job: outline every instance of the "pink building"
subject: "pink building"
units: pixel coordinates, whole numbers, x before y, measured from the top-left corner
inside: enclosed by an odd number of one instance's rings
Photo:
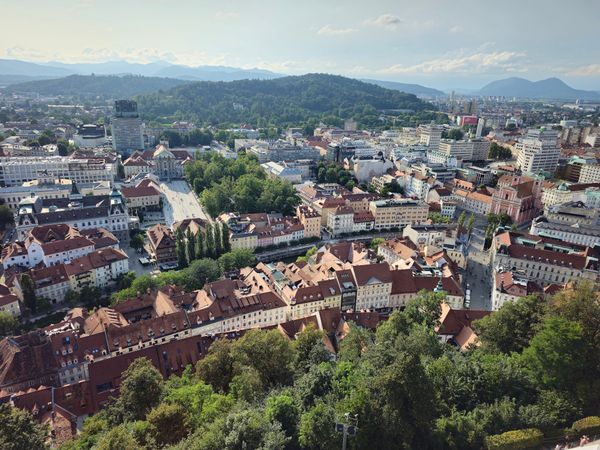
[[[493,194],[492,199],[492,207],[491,212],[495,214],[507,213],[516,225],[531,220],[540,214],[541,210],[541,196],[544,183],[542,179],[513,175],[504,175],[498,180],[497,188]]]

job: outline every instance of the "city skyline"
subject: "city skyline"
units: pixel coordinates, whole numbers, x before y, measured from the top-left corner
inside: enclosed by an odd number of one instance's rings
[[[24,6],[29,10],[28,23],[35,26],[37,33],[21,33],[22,23],[7,22],[0,31],[0,58],[41,62],[58,61],[67,63],[100,62],[119,60],[142,63],[162,61],[190,66],[213,65],[264,69],[292,75],[314,72],[334,73],[357,78],[370,78],[423,84],[438,88],[478,88],[492,80],[514,76],[535,80],[557,76],[576,88],[598,90],[600,85],[600,48],[585,44],[594,40],[594,19],[600,12],[600,5],[588,0],[577,0],[580,7],[561,10],[560,14],[537,1],[522,4],[510,0],[499,7],[458,1],[452,4],[430,0],[418,3],[379,1],[374,5],[363,2],[342,5],[338,2],[320,3],[313,1],[282,7],[273,0],[266,0],[254,5],[235,0],[226,2],[179,2],[176,8],[161,0],[152,1],[143,9],[133,2],[99,2],[92,0],[45,2],[30,0],[24,5],[11,4],[4,7],[6,15],[17,14]],[[565,24],[578,24],[576,34]],[[108,12],[106,21],[97,19]]]

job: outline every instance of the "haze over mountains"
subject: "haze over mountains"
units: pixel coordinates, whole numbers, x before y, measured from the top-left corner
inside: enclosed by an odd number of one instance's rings
[[[20,75],[24,77],[21,81],[27,81],[28,77],[49,78],[62,77],[75,74],[80,75],[123,75],[128,74],[152,77],[175,78],[186,80],[205,81],[230,81],[242,79],[269,79],[283,76],[263,69],[245,69],[222,66],[204,66],[192,67],[172,64],[165,62],[158,62],[145,64],[133,63],[122,61],[112,61],[100,63],[82,63],[70,64],[58,62],[38,63],[4,59],[0,61],[0,75],[10,75],[13,79]]]
[[[123,89],[132,89],[130,96],[174,86],[184,81],[233,81],[247,79],[275,79],[286,75],[262,69],[246,69],[224,66],[201,66],[193,67],[173,64],[163,61],[144,64],[124,61],[111,61],[99,63],[65,63],[59,62],[37,63],[7,59],[0,59],[0,87],[12,85],[11,92],[35,92],[52,95],[66,95],[73,90],[65,83],[49,83],[40,81],[78,75],[139,75],[153,78],[145,81],[142,77],[133,77],[122,83],[116,81],[101,83],[99,78],[92,83],[81,78],[71,88],[81,87],[86,88],[82,94],[110,95],[113,91],[117,94]],[[491,82],[479,90],[474,90],[464,94],[484,96],[500,96],[535,99],[584,100],[600,100],[600,92],[574,89],[556,77],[533,82],[523,78],[513,77]],[[440,90],[416,84],[369,79],[361,80],[387,88],[427,98],[440,97],[447,94]],[[166,78],[172,79],[172,82],[160,82]],[[109,88],[103,92],[103,86]],[[116,86],[120,84],[127,87]]]
[[[498,96],[543,99],[563,99],[568,100],[575,99],[600,100],[600,93],[597,92],[574,89],[558,78],[550,78],[534,82],[523,78],[515,77],[494,81],[488,84],[478,91],[478,94],[484,96]]]

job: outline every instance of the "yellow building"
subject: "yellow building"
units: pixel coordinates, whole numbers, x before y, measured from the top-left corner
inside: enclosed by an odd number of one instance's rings
[[[239,249],[245,249],[254,250],[258,245],[258,236],[253,233],[230,233],[230,244],[232,250]]]
[[[425,202],[408,199],[403,199],[397,200],[386,200],[372,201],[370,204],[370,210],[375,219],[375,229],[381,230],[396,227],[403,227],[412,224],[417,224],[426,223],[430,206]]]
[[[299,205],[296,209],[296,214],[304,228],[304,237],[320,237],[321,217],[315,210],[305,205]]]

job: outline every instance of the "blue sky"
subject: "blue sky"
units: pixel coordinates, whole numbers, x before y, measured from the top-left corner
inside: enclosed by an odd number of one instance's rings
[[[477,88],[488,81],[509,76],[519,76],[534,80],[556,76],[579,88],[600,90],[600,0],[574,0],[559,3],[535,0],[471,1],[396,0],[344,1],[320,0],[216,0],[3,0],[2,5],[2,25],[0,29],[0,57],[34,61],[97,62],[122,59],[135,62],[167,61],[189,65],[224,65],[248,68],[257,67],[289,74],[322,72],[416,83],[443,88],[457,87]]]

